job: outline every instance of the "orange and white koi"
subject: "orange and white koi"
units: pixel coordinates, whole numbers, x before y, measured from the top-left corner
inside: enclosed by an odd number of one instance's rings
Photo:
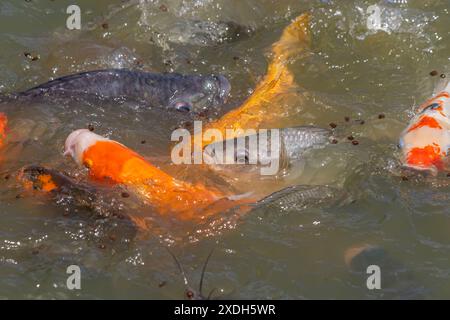
[[[402,150],[402,161],[405,166],[413,169],[429,171],[435,174],[439,171],[447,170],[446,158],[449,154],[450,142],[450,82],[443,85],[443,89],[418,108],[418,113],[411,121],[409,125],[403,132],[400,139],[400,147]]]
[[[93,180],[110,184],[120,184],[126,186],[135,193],[142,197],[161,214],[175,214],[178,218],[187,220],[204,218],[208,216],[229,210],[243,203],[250,203],[251,199],[234,199],[217,190],[212,190],[201,184],[191,184],[177,179],[154,166],[134,151],[121,144],[98,135],[86,129],[81,129],[70,134],[65,143],[65,155],[70,155],[79,165],[83,165],[89,169],[89,177]]]

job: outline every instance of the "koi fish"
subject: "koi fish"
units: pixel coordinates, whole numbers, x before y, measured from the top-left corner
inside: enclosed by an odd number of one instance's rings
[[[226,211],[242,204],[252,202],[252,199],[229,196],[217,190],[212,190],[201,184],[191,184],[177,179],[154,166],[137,153],[118,142],[105,138],[86,129],[81,129],[70,134],[65,143],[65,155],[70,155],[77,164],[85,166],[89,171],[89,176],[91,180],[109,185],[121,185],[125,186],[140,196],[161,215],[174,214],[179,218],[187,220],[202,219],[214,214]]]
[[[437,91],[437,94],[420,106],[417,114],[410,122],[407,128],[402,132],[399,145],[402,151],[402,162],[405,167],[423,171],[428,171],[435,174],[439,171],[448,169],[446,161],[449,153],[450,143],[450,84],[448,81],[441,85],[442,91]]]
[[[264,121],[269,120],[280,119],[285,113],[283,106],[277,99],[282,98],[293,89],[297,87],[294,80],[294,77],[288,67],[288,63],[292,58],[306,52],[305,48],[309,47],[311,41],[309,30],[309,25],[310,17],[309,13],[304,13],[296,18],[291,24],[284,29],[280,38],[277,42],[272,45],[272,60],[268,67],[267,72],[265,76],[255,89],[252,95],[239,107],[227,113],[219,119],[208,124],[207,128],[219,129],[224,135],[227,128],[237,130],[242,129],[258,128]]]
[[[18,179],[22,184],[24,191],[42,192],[49,195],[59,204],[69,205],[82,208],[87,209],[102,218],[109,217],[130,218],[128,212],[132,210],[142,210],[144,207],[121,188],[111,188],[79,181],[57,170],[40,166],[33,165],[24,168],[19,172]],[[134,219],[127,219],[132,221]]]
[[[10,98],[21,99],[46,99],[63,98],[112,99],[122,99],[136,101],[148,107],[165,107],[169,109],[187,112],[191,111],[198,112],[213,107],[221,106],[225,103],[231,88],[229,81],[222,75],[201,76],[197,75],[183,75],[175,73],[159,74],[121,69],[89,71],[59,78],[17,94],[12,94]]]
[[[5,139],[6,139],[6,129],[8,121],[7,117],[4,113],[0,113],[0,148],[3,147]]]

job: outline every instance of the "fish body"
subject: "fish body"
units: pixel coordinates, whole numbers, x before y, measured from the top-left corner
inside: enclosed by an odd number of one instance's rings
[[[402,132],[399,145],[402,151],[402,162],[405,167],[423,171],[429,171],[433,173],[448,169],[446,161],[448,156],[450,145],[450,85],[448,81],[443,90],[439,92],[425,103],[419,107],[417,115],[411,120],[407,128]]]
[[[212,169],[221,170],[230,170],[230,174],[234,175],[244,171],[248,173],[256,169],[275,161],[279,164],[279,169],[285,169],[297,162],[303,160],[305,152],[310,149],[323,147],[329,143],[332,133],[330,130],[312,126],[299,126],[299,127],[276,129],[262,131],[268,135],[262,135],[260,130],[257,134],[245,136],[240,136],[222,141],[220,141],[207,145],[204,150],[204,154],[205,162],[209,164]],[[224,169],[224,164],[236,164],[226,169]],[[272,137],[274,130],[278,133],[274,140]],[[233,152],[228,152],[227,148],[234,148]]]
[[[147,161],[141,156],[118,142],[110,140],[93,133],[88,130],[82,129],[74,132],[67,138],[65,146],[66,154],[71,155],[78,164],[83,165],[89,169],[89,176],[92,180],[103,183],[115,185],[119,184],[128,187],[143,198],[161,214],[175,213],[180,219],[190,219],[199,218],[227,210],[238,205],[239,201],[230,200],[226,195],[217,190],[211,190],[200,184],[192,184],[177,179],[157,168]]]
[[[291,186],[276,192],[260,200],[256,203],[256,207],[273,207],[273,206],[287,210],[300,210],[315,205],[315,206],[326,203],[332,203],[342,195],[342,191],[338,189],[329,186],[323,185],[311,186],[313,185],[294,185],[296,186]]]
[[[108,69],[92,71],[61,77],[17,94],[13,95],[16,99],[75,98],[123,99],[141,102],[148,107],[162,107],[182,111],[193,111],[198,112],[211,107],[216,107],[225,103],[231,88],[227,79],[221,75],[202,76],[198,75],[185,75],[174,73],[159,74],[125,69]]]
[[[7,128],[8,120],[7,116],[3,113],[0,112],[0,165],[2,161],[3,163],[4,157],[3,153],[2,155],[2,150],[6,143],[5,141],[6,139],[6,132]]]
[[[296,18],[284,29],[280,38],[277,42],[272,45],[272,59],[268,67],[266,74],[263,79],[259,82],[251,96],[239,107],[230,111],[219,119],[210,123],[207,128],[218,129],[224,134],[227,129],[258,129],[266,121],[276,121],[286,116],[285,102],[279,99],[287,99],[297,86],[295,82],[294,76],[288,68],[290,60],[301,55],[306,53],[307,49],[310,45],[311,39],[309,29],[310,13],[304,13]],[[209,143],[207,141],[203,141],[205,146]],[[296,100],[298,104],[298,96]]]

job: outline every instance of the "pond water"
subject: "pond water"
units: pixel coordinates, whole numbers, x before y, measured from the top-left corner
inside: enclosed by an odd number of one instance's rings
[[[87,173],[62,156],[65,138],[73,130],[93,126],[96,132],[121,142],[143,155],[151,162],[180,179],[205,182],[213,187],[228,185],[230,180],[199,166],[174,166],[170,160],[170,134],[174,128],[193,119],[187,116],[159,109],[148,110],[132,103],[82,102],[0,104],[0,111],[8,114],[10,135],[2,152],[0,170],[0,298],[180,299],[184,297],[183,279],[166,246],[177,256],[194,287],[199,282],[206,257],[214,249],[205,274],[205,293],[216,287],[215,297],[238,299],[331,299],[450,298],[450,179],[444,174],[436,177],[404,176],[399,167],[398,137],[412,116],[414,108],[430,96],[438,76],[429,76],[432,69],[441,73],[449,71],[450,7],[448,0],[361,1],[227,0],[54,1],[42,0],[21,1],[3,0],[0,4],[0,69],[0,93],[18,92],[63,75],[104,68],[126,68],[157,72],[224,74],[232,84],[231,97],[225,105],[209,112],[205,119],[216,119],[245,100],[265,73],[270,57],[270,48],[290,21],[303,12],[310,10],[312,43],[308,54],[292,60],[289,66],[299,87],[297,96],[279,126],[314,125],[326,128],[335,123],[339,143],[307,153],[301,167],[293,169],[280,178],[232,176],[233,190],[240,193],[256,190],[263,184],[274,191],[289,185],[329,185],[344,194],[325,201],[300,203],[292,207],[262,205],[238,220],[215,228],[216,220],[200,225],[161,220],[150,233],[141,234],[119,219],[97,219],[90,208],[75,206],[69,201],[54,201],[44,196],[22,194],[21,186],[14,177],[19,169],[32,163],[59,169],[81,179]],[[82,30],[66,29],[67,7],[75,2],[81,8]],[[82,271],[82,289],[70,291],[66,286],[68,265],[79,265]],[[370,263],[381,266],[381,290],[368,290],[366,268]],[[356,262],[347,263],[353,249],[363,246],[377,248]],[[368,24],[371,4],[380,10],[380,23]],[[152,209],[125,205],[125,210],[148,210]],[[353,136],[360,144],[353,144],[346,136]],[[106,211],[114,204],[103,203]]]

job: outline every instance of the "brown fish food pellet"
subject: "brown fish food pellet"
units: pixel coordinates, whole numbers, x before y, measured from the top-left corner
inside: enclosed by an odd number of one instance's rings
[[[354,137],[350,135],[350,136],[347,137],[348,140],[353,141],[354,139]]]
[[[435,76],[439,73],[435,70],[434,70],[430,72],[430,76]]]
[[[167,12],[168,11],[168,7],[166,5],[162,4],[159,8],[162,12]]]
[[[353,145],[357,145],[360,143],[356,140],[353,140],[352,143]]]
[[[337,144],[338,142],[338,140],[334,139],[330,142],[333,144]]]
[[[36,61],[39,60],[39,56],[34,56],[30,53],[29,52],[25,52],[24,55],[24,56],[32,61]]]
[[[108,23],[104,23],[101,25],[103,29],[108,29],[109,28],[109,24]]]
[[[345,118],[344,116],[344,120],[347,122],[351,121],[350,120],[350,117],[346,116]]]
[[[330,123],[329,126],[334,129],[335,128],[338,126],[334,123]]]
[[[130,194],[126,192],[124,192],[120,195],[124,198],[129,198],[130,196]]]
[[[383,114],[379,114],[378,117],[378,119],[384,119],[385,117],[385,115]]]

